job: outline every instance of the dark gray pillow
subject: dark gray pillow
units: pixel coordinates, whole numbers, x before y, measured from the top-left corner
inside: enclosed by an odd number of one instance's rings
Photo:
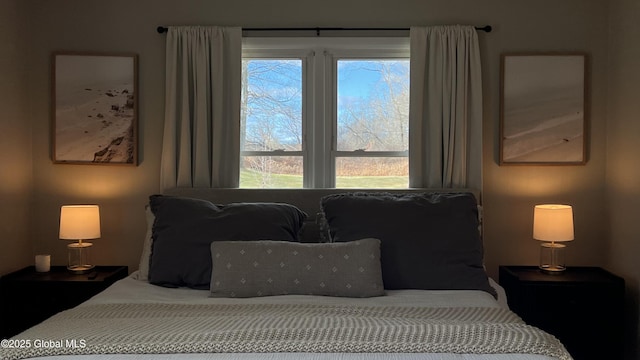
[[[478,228],[479,225],[477,203],[472,193],[426,193],[422,194],[348,193],[325,196],[321,200],[321,205],[330,229],[331,241],[342,242],[371,237],[381,239],[381,254],[384,285],[386,289],[468,289],[483,290],[495,295],[495,290],[490,286],[483,264],[483,248]]]
[[[211,243],[211,254],[213,261],[211,284],[211,297],[251,297],[294,294],[303,295],[318,295],[348,297],[370,297],[384,295],[380,258],[380,241],[376,239],[363,239],[344,243],[296,243],[276,241],[218,242]]]
[[[307,215],[293,205],[276,203],[238,203],[219,205],[204,200],[160,195],[152,195],[150,199],[150,206],[155,218],[152,233],[153,240],[149,272],[149,283],[169,287],[188,287],[208,290],[211,276],[211,267],[210,244],[214,241],[237,241],[266,239],[271,240],[298,241],[298,234]]]

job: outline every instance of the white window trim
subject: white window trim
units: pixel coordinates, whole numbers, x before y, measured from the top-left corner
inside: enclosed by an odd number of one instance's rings
[[[335,166],[336,157],[408,157],[408,151],[337,151],[337,86],[336,82],[337,62],[342,59],[357,59],[410,58],[409,37],[355,38],[300,38],[244,37],[242,47],[242,58],[282,58],[301,59],[303,70],[302,109],[302,132],[303,146],[302,151],[241,151],[241,156],[303,156],[303,188],[334,188],[336,183]]]

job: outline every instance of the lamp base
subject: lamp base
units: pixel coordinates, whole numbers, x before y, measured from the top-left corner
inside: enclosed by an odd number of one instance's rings
[[[543,273],[554,275],[559,275],[563,273],[566,269],[566,267],[554,267],[546,266],[546,267],[541,265],[539,268]]]
[[[67,267],[68,271],[74,274],[85,274],[90,272],[94,269],[94,265],[90,265],[90,249],[93,245],[90,243],[80,241],[78,242],[67,245],[68,249],[68,265]]]
[[[78,265],[76,266],[68,266],[67,269],[70,272],[74,274],[86,274],[92,272],[95,266],[93,265]]]
[[[541,244],[540,257],[540,262],[539,269],[543,272],[549,274],[562,274],[566,269],[564,258],[564,250],[566,247],[565,245],[551,242],[553,243],[545,243]]]

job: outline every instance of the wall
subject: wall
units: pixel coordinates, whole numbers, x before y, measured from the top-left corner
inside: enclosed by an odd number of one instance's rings
[[[31,197],[32,167],[31,127],[27,113],[26,100],[26,75],[25,59],[27,39],[24,4],[18,1],[0,0],[0,48],[2,52],[0,63],[0,112],[0,248],[0,275],[15,270],[33,262],[31,242],[29,240],[29,210]]]
[[[606,93],[606,44],[607,24],[604,16],[607,11],[606,1],[535,1],[519,2],[499,1],[490,4],[491,19],[487,22],[497,25],[496,32],[485,37],[485,47],[483,55],[485,94],[483,185],[486,224],[485,228],[486,260],[490,275],[494,276],[498,265],[511,264],[538,264],[540,244],[532,239],[533,208],[536,203],[566,203],[574,206],[575,230],[575,241],[567,245],[567,265],[603,265],[606,248],[605,227],[602,211],[604,200]],[[500,54],[506,52],[523,52],[527,51],[553,52],[572,51],[582,51],[588,54],[589,91],[588,100],[588,163],[582,166],[499,166],[499,102]]]
[[[637,87],[640,82],[640,71],[638,60],[640,56],[640,47],[637,42],[640,37],[640,3],[636,0],[615,0],[610,3],[609,76],[608,118],[607,125],[607,207],[610,225],[607,233],[611,243],[607,262],[610,269],[625,277],[627,288],[627,341],[630,345],[627,350],[627,358],[636,359],[640,357],[639,323],[640,283],[640,267],[637,262],[640,252],[640,176],[640,144],[639,140],[640,128],[640,105]]]

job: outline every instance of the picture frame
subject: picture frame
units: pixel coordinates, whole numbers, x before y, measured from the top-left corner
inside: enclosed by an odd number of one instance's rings
[[[58,164],[112,164],[136,166],[138,162],[138,58],[136,54],[124,53],[55,52],[52,55],[51,109],[52,123],[52,161]]]
[[[588,59],[586,53],[518,53],[501,55],[500,118],[500,165],[584,165],[587,160],[587,123],[588,119],[587,78]]]

